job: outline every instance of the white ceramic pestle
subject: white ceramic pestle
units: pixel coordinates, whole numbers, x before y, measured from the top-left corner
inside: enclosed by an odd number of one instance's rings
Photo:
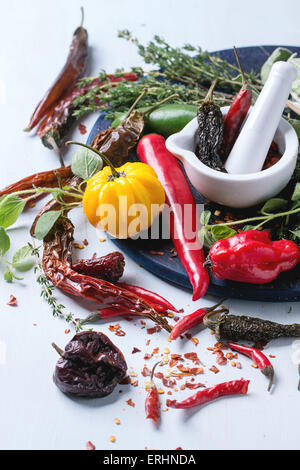
[[[229,155],[225,164],[225,168],[229,174],[247,174],[259,172],[262,168],[279,122],[291,89],[292,84],[297,76],[297,71],[295,66],[288,62],[278,61],[273,66],[266,82],[239,135]]]

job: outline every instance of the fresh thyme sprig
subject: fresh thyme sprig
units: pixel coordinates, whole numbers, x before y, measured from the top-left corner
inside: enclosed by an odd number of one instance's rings
[[[74,315],[71,312],[67,313],[64,305],[58,303],[57,300],[53,294],[54,287],[45,275],[41,266],[39,256],[39,247],[36,247],[34,239],[31,245],[29,242],[28,244],[31,249],[32,255],[35,259],[35,264],[34,271],[37,275],[37,282],[41,287],[41,297],[47,302],[50,307],[52,311],[52,316],[57,317],[64,318],[67,323],[72,323],[74,327],[76,332],[80,332],[83,328],[82,321],[79,319],[75,319]]]

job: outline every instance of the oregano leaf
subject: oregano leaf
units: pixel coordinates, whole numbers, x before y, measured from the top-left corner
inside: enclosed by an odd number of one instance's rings
[[[47,235],[54,225],[55,223],[61,215],[62,211],[58,210],[56,211],[50,211],[46,212],[43,214],[41,216],[38,220],[35,229],[34,234],[37,239],[41,240]]]

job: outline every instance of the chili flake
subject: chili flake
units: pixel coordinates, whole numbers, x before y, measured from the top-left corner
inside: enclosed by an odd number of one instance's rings
[[[86,444],[86,449],[89,450],[95,450],[96,448],[94,444],[90,441],[89,440]]]
[[[17,299],[14,295],[10,295],[10,299],[8,303],[7,304],[7,305],[12,306],[17,306]]]
[[[135,403],[133,402],[131,398],[126,401],[129,406],[134,407],[135,407]]]

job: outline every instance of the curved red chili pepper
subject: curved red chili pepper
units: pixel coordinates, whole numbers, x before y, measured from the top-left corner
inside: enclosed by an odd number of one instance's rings
[[[127,284],[128,283],[119,282],[118,285],[130,291],[135,293],[146,300],[151,303],[154,304],[161,306],[163,311],[169,310],[178,313],[180,312],[169,302],[164,298],[158,294],[138,286]]]
[[[155,134],[151,134],[143,137],[140,141],[137,148],[137,153],[140,160],[153,168],[166,193],[166,202],[170,209],[170,231],[172,239],[179,257],[188,275],[190,281],[193,287],[193,300],[197,300],[206,293],[209,283],[209,278],[207,270],[203,267],[204,255],[198,236],[199,217],[197,213],[196,206],[191,190],[183,171],[177,159],[166,149],[165,140],[162,136]],[[183,212],[188,207],[191,211],[189,221],[191,228],[187,234]]]
[[[182,409],[186,409],[205,404],[223,396],[230,395],[247,394],[248,388],[250,381],[242,379],[218,384],[210,388],[199,391],[193,395],[186,399],[181,402],[177,402],[176,400],[167,400],[167,406],[173,408]]]
[[[245,355],[251,358],[259,368],[264,375],[269,379],[268,391],[270,391],[272,386],[274,382],[274,369],[271,363],[264,353],[258,349],[230,342],[227,342],[228,346],[232,349]]]

